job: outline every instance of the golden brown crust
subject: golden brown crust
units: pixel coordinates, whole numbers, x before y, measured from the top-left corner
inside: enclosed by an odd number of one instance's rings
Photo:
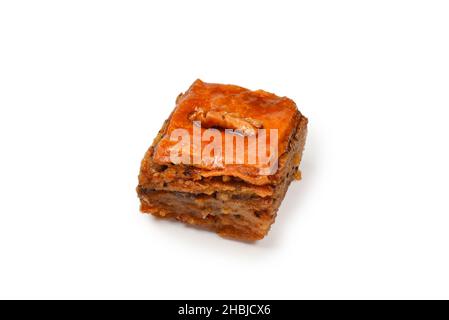
[[[202,130],[212,127],[219,128],[223,143],[229,135],[224,129],[234,129],[247,135],[254,135],[256,129],[263,128],[267,133],[267,147],[269,151],[270,129],[278,129],[278,155],[282,155],[288,146],[291,136],[302,117],[293,101],[285,97],[280,97],[262,90],[252,91],[238,86],[206,83],[196,80],[185,94],[178,97],[176,107],[159,142],[155,147],[153,159],[157,164],[170,164],[170,152],[177,141],[171,141],[170,136],[174,130],[183,129],[193,135],[193,120],[202,120],[204,124]],[[213,161],[202,161],[191,165],[204,170],[203,176],[221,176],[225,175],[237,177],[259,185],[268,183],[268,179],[259,173],[266,168],[267,164],[260,162],[258,156],[255,164],[250,163],[246,157],[243,164],[227,165],[221,155],[215,155]],[[190,148],[190,158],[200,157],[206,144],[203,144],[201,149]],[[245,154],[248,154],[248,144],[245,144]],[[215,165],[222,162],[222,166]]]

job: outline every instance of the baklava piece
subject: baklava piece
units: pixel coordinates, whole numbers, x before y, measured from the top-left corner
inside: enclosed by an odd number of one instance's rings
[[[137,190],[141,203],[141,211],[158,217],[174,219],[188,224],[210,229],[224,237],[248,241],[263,239],[275,220],[278,210],[290,184],[295,179],[300,179],[299,166],[304,148],[307,130],[307,120],[298,110],[295,103],[291,99],[275,95],[261,90],[253,91],[233,85],[211,84],[196,80],[186,92],[177,97],[175,109],[165,123],[142,161]],[[191,140],[183,140],[179,132],[187,133]]]

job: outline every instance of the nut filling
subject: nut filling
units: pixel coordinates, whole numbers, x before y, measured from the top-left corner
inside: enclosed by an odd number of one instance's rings
[[[190,120],[200,122],[203,127],[209,128],[232,129],[239,133],[244,135],[251,136],[256,135],[258,129],[262,129],[263,125],[261,121],[255,119],[249,118],[244,118],[239,115],[234,113],[230,113],[223,111],[210,111],[206,112],[201,108],[197,107],[193,113],[189,117]]]

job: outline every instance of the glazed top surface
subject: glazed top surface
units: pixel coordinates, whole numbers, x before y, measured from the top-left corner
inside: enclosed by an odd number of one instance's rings
[[[258,129],[265,129],[267,137],[267,148],[270,149],[270,129],[278,129],[278,148],[277,157],[286,152],[290,138],[301,116],[295,104],[290,98],[280,97],[262,90],[253,91],[234,85],[229,85],[206,83],[197,79],[186,92],[178,97],[176,107],[171,116],[163,136],[155,148],[154,161],[161,164],[172,163],[170,153],[180,140],[173,139],[172,133],[178,129],[184,129],[192,136],[195,121],[198,128],[198,120],[201,124],[201,133],[208,128],[215,128],[221,135],[224,149],[224,143],[228,135],[236,136],[236,133],[225,132],[225,129],[234,129],[238,135],[247,138],[260,135]],[[228,175],[232,176],[249,175],[257,175],[268,165],[258,163],[254,164],[245,157],[244,163],[236,164],[225,164],[224,154],[212,154],[214,161],[203,161],[196,163],[192,160],[194,167],[209,171],[210,175]],[[190,156],[201,155],[209,141],[202,141],[200,149],[192,143],[190,147]],[[245,146],[245,153],[249,152],[247,140]]]

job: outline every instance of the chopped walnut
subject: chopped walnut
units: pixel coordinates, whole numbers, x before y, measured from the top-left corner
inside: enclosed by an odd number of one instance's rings
[[[294,165],[298,166],[300,164],[301,160],[301,155],[300,153],[296,153],[294,156],[293,161]]]
[[[239,115],[235,113],[230,113],[223,111],[205,111],[201,108],[197,107],[193,113],[189,116],[189,120],[194,121],[200,121],[202,126],[206,128],[215,128],[232,129],[244,135],[248,136],[252,136],[256,135],[258,129],[263,128],[262,122],[258,120],[250,118],[244,118]]]

